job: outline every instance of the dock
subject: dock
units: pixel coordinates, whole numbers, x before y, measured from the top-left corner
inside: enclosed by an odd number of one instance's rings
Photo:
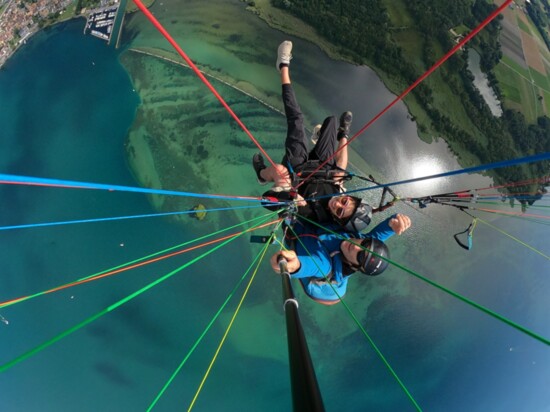
[[[88,17],[86,25],[84,29],[84,34],[90,34],[104,40],[109,44],[113,33],[113,29],[115,22],[119,5],[115,5],[91,11]]]

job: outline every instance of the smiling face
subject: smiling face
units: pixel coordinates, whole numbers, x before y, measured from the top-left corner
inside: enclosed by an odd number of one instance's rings
[[[356,201],[350,196],[344,195],[342,196],[332,197],[327,204],[331,214],[337,219],[340,220],[345,220],[349,218],[354,212],[356,208]]]

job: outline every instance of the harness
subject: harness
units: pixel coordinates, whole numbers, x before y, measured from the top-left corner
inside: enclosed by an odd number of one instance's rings
[[[318,170],[318,166],[322,163],[318,160],[309,160],[301,165],[294,171],[289,162],[288,167],[289,170],[293,176],[293,186],[295,187],[307,179],[308,182],[317,183],[325,183],[329,184],[340,185],[339,183],[335,183],[335,178],[337,173],[340,175],[344,172],[344,176],[338,176],[342,181],[351,179],[352,175],[337,166],[326,165]]]
[[[337,177],[343,181],[352,178],[344,170],[330,166],[325,166],[319,170],[317,170],[320,160],[310,160],[299,166],[295,172],[290,164],[288,166],[292,176],[292,187],[299,187],[298,192],[304,199],[308,199],[308,205],[309,209],[308,213],[303,213],[308,209],[302,209],[301,214],[306,216],[310,212],[316,216],[315,220],[319,222],[327,222],[332,220],[332,216],[327,209],[327,204],[329,200],[323,196],[336,194],[343,192],[343,187],[341,183],[335,181],[337,173],[341,174],[343,171],[346,175]],[[311,199],[320,196],[324,198],[311,200]]]

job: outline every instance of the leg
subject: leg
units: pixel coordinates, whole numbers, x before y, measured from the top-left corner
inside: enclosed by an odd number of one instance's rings
[[[336,117],[332,116],[325,119],[321,128],[317,143],[309,155],[309,159],[319,160],[323,162],[332,157],[336,151],[337,141],[337,132],[338,122]],[[329,165],[335,164],[335,160],[331,159]]]
[[[259,176],[266,182],[274,182],[274,186],[278,187],[287,188],[291,186],[291,180],[288,171],[286,167],[280,164],[275,164],[275,166],[272,165],[265,168],[260,171]]]
[[[282,161],[283,165],[287,167],[290,165],[293,169],[307,161],[308,149],[308,145],[303,124],[303,115],[300,108],[291,85],[289,66],[292,55],[292,42],[288,41],[283,41],[278,48],[278,57],[276,63],[276,68],[281,72],[282,96],[287,123],[287,136],[285,142],[285,155]]]
[[[288,67],[281,67],[281,75],[283,82],[288,79],[289,83],[282,83],[282,94],[287,122],[287,136],[285,142],[285,155],[282,164],[288,166],[289,162],[293,169],[306,162],[308,158],[308,143],[304,127],[303,116],[299,105],[297,101],[288,76]]]

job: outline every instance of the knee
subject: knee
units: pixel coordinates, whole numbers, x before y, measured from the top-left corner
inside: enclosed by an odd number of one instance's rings
[[[282,175],[287,175],[288,177],[288,168],[281,164],[275,164],[275,168],[274,169],[277,174]]]
[[[336,116],[330,116],[324,119],[323,125],[325,128],[334,125],[335,127],[338,123]]]
[[[290,175],[288,170],[284,165],[280,164],[276,164],[274,168],[273,169],[273,180],[277,186],[286,186],[290,185]]]

